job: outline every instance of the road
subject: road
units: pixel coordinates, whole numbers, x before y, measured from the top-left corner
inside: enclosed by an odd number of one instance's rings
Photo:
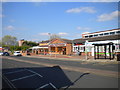
[[[94,64],[96,65],[90,64],[85,64],[82,62],[64,61],[48,59],[37,58],[19,57],[3,57],[2,62],[3,73],[4,79],[7,78],[7,82],[12,83],[12,85],[18,88],[22,87],[23,88],[38,88],[42,86],[45,87],[68,88],[118,88],[118,79],[116,75],[117,69],[118,71],[118,66],[116,65],[100,65]],[[8,85],[6,85],[6,80],[3,80],[3,87],[11,87]],[[16,73],[6,74],[10,72],[14,72]],[[107,74],[107,72],[109,73],[111,74]],[[42,75],[42,79],[41,77],[40,75]],[[25,84],[25,85],[23,84],[24,82]],[[42,83],[41,84],[41,85],[38,84]],[[57,67],[52,67],[55,66]],[[37,84],[32,84],[35,83]],[[53,84],[50,84],[51,83]]]

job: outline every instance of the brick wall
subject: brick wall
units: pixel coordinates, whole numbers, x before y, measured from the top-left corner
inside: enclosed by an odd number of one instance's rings
[[[72,54],[72,44],[66,44],[66,53],[67,55]]]

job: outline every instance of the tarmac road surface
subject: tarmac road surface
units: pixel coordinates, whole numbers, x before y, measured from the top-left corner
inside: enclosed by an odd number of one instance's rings
[[[113,77],[105,75],[100,75],[92,73],[85,69],[83,69],[87,71],[85,71],[83,72],[75,70],[74,69],[77,69],[81,67],[74,68],[75,67],[74,65],[72,66],[71,67],[72,61],[70,65],[63,64],[64,66],[66,65],[66,68],[73,67],[73,68],[73,69],[65,69],[61,67],[62,61],[61,62],[61,64],[57,64],[57,66],[54,62],[53,65],[50,60],[50,65],[48,65],[49,63],[47,59],[46,58],[47,62],[48,63],[44,62],[43,64],[43,60],[45,59],[37,59],[20,57],[15,57],[12,59],[11,57],[7,57],[10,59],[4,58],[2,59],[3,63],[2,64],[3,68],[2,66],[3,73],[2,71],[3,77],[3,88],[13,86],[11,87],[22,88],[33,88],[37,90],[37,89],[44,88],[54,88],[58,89],[63,88],[65,89],[70,88],[112,88],[118,88],[118,79],[117,77]],[[112,70],[107,71],[110,72],[114,70]],[[34,62],[35,63],[30,63],[30,62]],[[42,64],[37,64],[40,63]],[[37,61],[39,60],[39,62]],[[9,85],[8,83],[9,81]],[[22,61],[19,61],[20,60]],[[27,62],[24,62],[25,61]]]

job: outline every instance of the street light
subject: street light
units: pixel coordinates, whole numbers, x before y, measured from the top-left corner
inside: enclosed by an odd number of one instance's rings
[[[87,48],[88,42],[88,40],[86,40],[85,43],[85,53],[86,53],[85,57],[86,55],[85,59],[87,60],[88,59],[87,55],[87,51],[88,47]]]
[[[49,37],[49,41],[51,37],[51,33],[48,33]],[[50,57],[51,55],[51,46],[49,50],[50,50]]]

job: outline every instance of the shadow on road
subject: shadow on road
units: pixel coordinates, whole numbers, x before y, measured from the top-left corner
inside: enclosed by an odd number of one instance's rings
[[[64,90],[68,89],[71,85],[73,85],[81,78],[85,75],[90,74],[88,73],[84,73],[74,81],[72,83],[67,76],[65,74],[62,69],[58,66],[54,66],[52,67],[43,67],[37,68],[39,67],[27,68],[17,68],[3,69],[2,72],[2,78],[3,76],[2,84],[3,90],[7,88],[8,89],[9,87],[9,90],[20,90],[25,88],[26,89],[40,90],[42,89],[49,88],[55,90],[59,89],[64,87]]]
[[[13,89],[17,88],[19,90],[21,88],[28,88],[32,89],[37,90],[44,88],[51,88],[56,89],[54,88],[58,89],[66,86],[74,85],[73,84],[68,78],[63,71],[59,66],[54,66],[52,67],[45,67],[35,68],[37,67],[33,68],[20,68],[4,69],[2,71],[3,80],[2,83],[3,89],[8,88],[13,88]]]

